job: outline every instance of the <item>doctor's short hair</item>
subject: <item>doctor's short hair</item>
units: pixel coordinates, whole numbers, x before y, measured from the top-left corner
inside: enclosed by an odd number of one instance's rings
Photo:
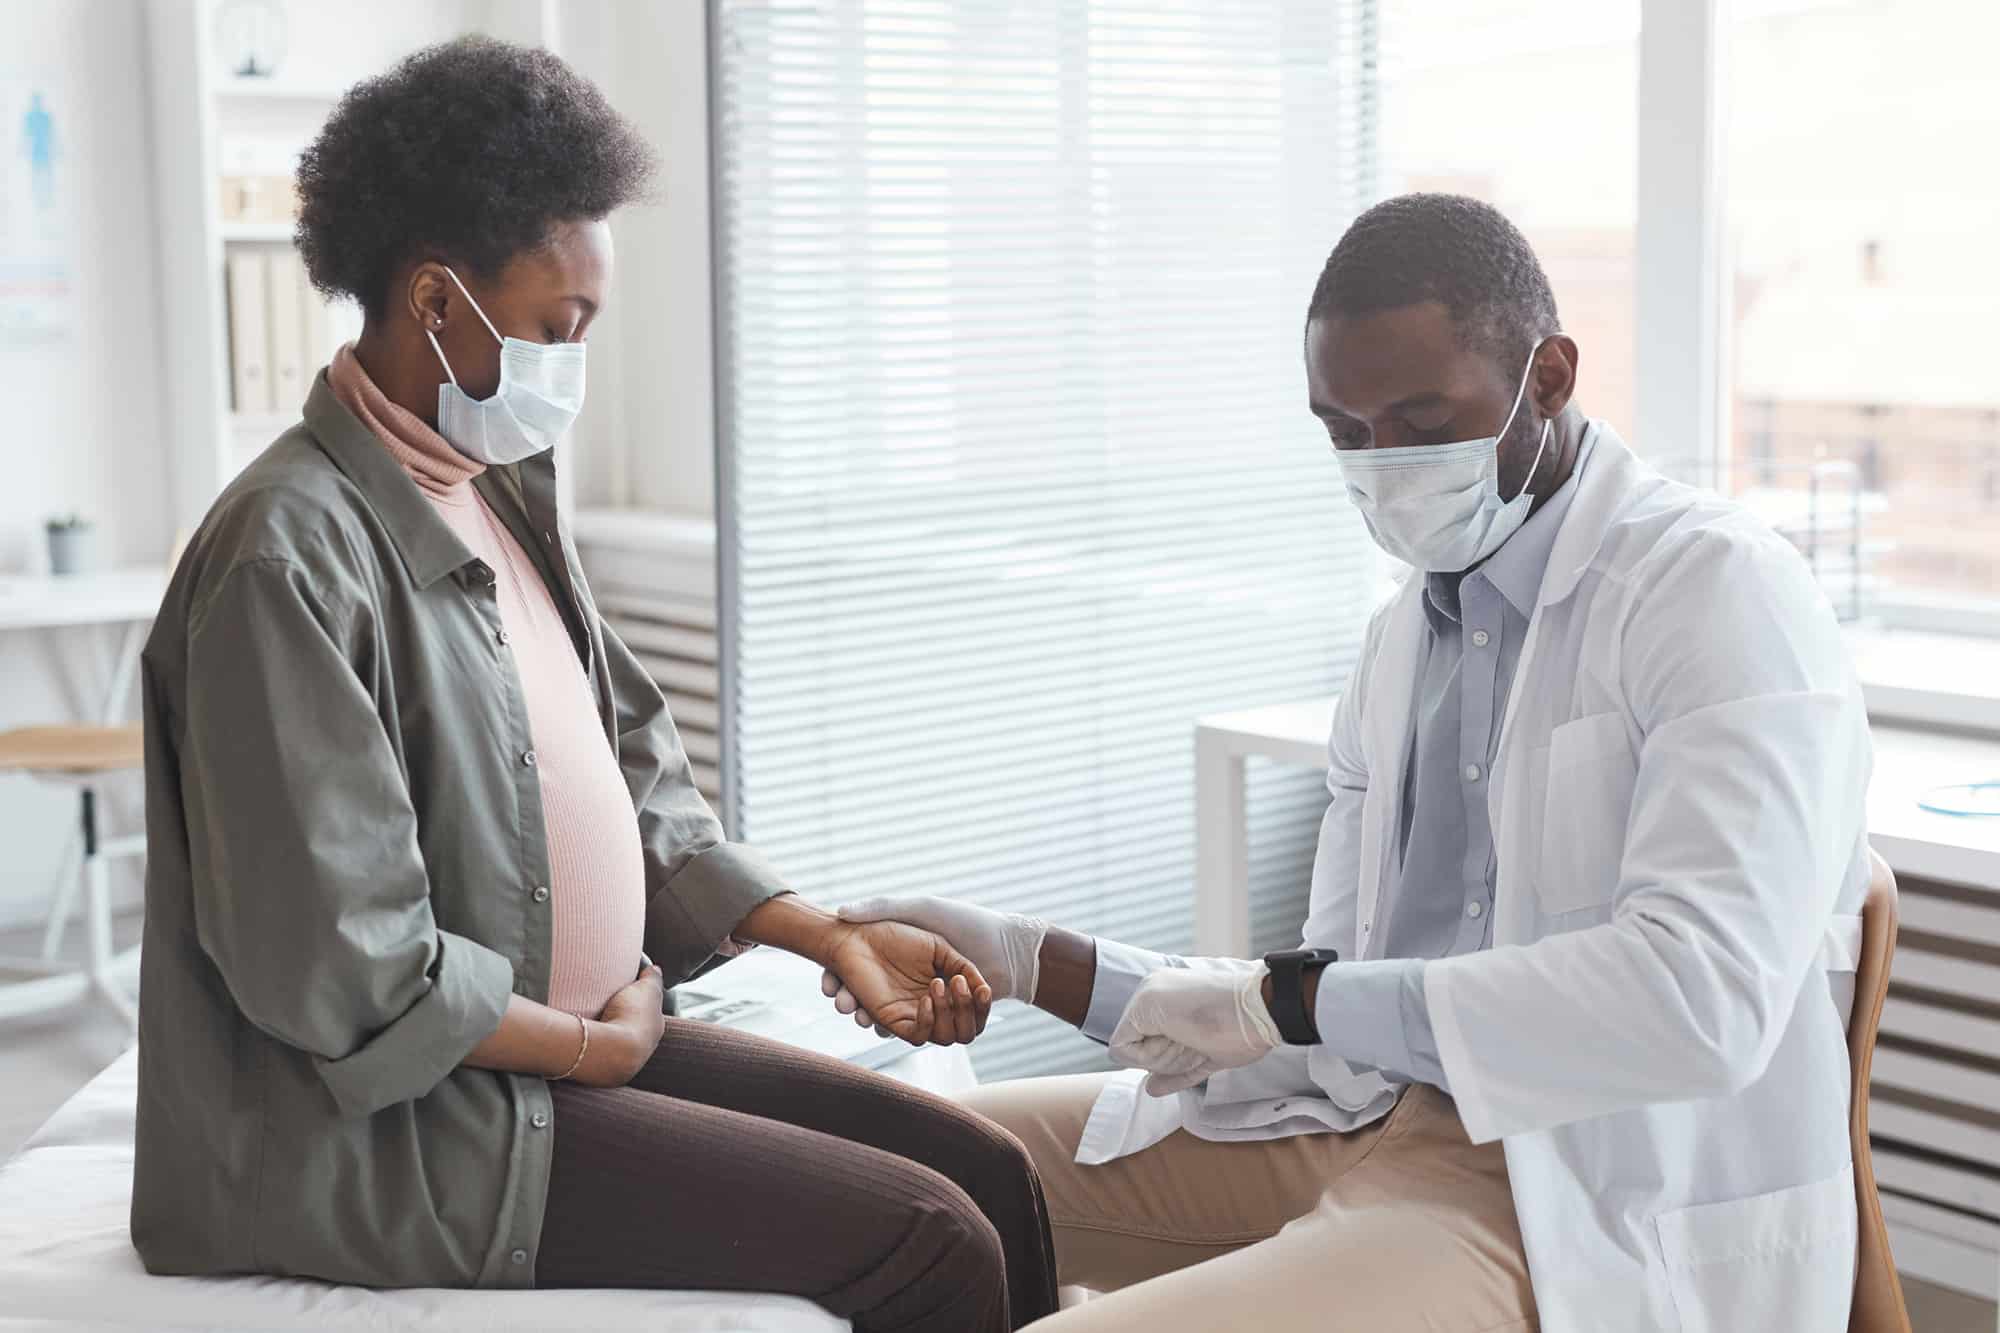
[[[417,51],[380,76],[363,81],[346,92],[300,161],[297,177],[300,209],[295,239],[313,285],[328,296],[354,298],[371,318],[383,315],[390,281],[404,263],[429,257],[465,267],[490,280],[515,256],[541,248],[562,223],[599,219],[643,194],[657,164],[652,148],[591,83],[553,54],[484,37],[468,36]]]
[[[1306,323],[1334,315],[1366,315],[1432,300],[1442,303],[1468,346],[1491,354],[1510,377],[1517,375],[1539,339],[1560,330],[1554,295],[1539,261],[1523,234],[1497,208],[1470,197],[1437,193],[1411,193],[1383,200],[1356,217],[1327,260],[1312,294]]]

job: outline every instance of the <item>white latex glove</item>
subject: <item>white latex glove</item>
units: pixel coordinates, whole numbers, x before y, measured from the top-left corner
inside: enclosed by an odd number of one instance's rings
[[[1108,1050],[1114,1064],[1151,1071],[1144,1089],[1159,1098],[1193,1087],[1218,1071],[1252,1064],[1283,1042],[1262,998],[1262,983],[1268,969],[1260,963],[1244,971],[1159,970],[1148,976],[1134,994],[1111,1037]]]
[[[852,903],[838,910],[841,920],[861,922],[892,920],[909,924],[941,936],[969,960],[991,986],[994,1000],[1012,998],[1032,1002],[1038,982],[1039,956],[1048,927],[1046,920],[999,912],[962,901],[924,896],[871,898]],[[875,1020],[829,970],[822,975],[822,992],[833,999],[839,1012],[853,1015],[858,1026],[870,1026]]]

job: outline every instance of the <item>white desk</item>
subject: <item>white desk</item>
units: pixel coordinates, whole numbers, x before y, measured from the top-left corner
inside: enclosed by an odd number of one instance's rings
[[[141,653],[146,628],[158,610],[168,574],[163,567],[142,567],[64,576],[0,576],[0,632],[99,625],[124,626],[111,679],[93,721],[109,724],[116,721]]]
[[[1334,700],[1325,698],[1206,716],[1195,725],[1197,846],[1195,950],[1208,955],[1245,956],[1250,938],[1244,774],[1246,761],[1253,757],[1323,769]],[[1918,795],[1941,784],[2000,779],[2000,741],[1877,724],[1874,728],[1875,769],[1869,795],[1869,839],[1897,873],[2000,891],[2000,819],[1955,817],[1926,811],[1917,806]]]
[[[1325,770],[1334,698],[1324,698],[1211,715],[1198,720],[1195,727],[1196,835],[1195,952],[1204,956],[1247,957],[1250,945],[1247,819],[1245,807],[1246,761],[1257,758]]]

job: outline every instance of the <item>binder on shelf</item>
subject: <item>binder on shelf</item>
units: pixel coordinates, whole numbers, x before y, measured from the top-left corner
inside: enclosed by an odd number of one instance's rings
[[[267,254],[268,315],[270,379],[274,410],[287,416],[303,405],[312,369],[307,368],[308,317],[318,303],[307,287],[301,258],[289,247]]]
[[[267,414],[276,411],[271,381],[267,294],[268,271],[265,256],[252,248],[233,248],[227,257],[227,296],[233,408],[236,412]]]

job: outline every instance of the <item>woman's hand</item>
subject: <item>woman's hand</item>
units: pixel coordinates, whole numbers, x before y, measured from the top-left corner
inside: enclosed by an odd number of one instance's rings
[[[841,921],[830,928],[822,961],[881,1027],[912,1044],[932,1043],[942,1045],[970,1042],[985,1027],[994,994],[977,969],[940,935],[895,921],[861,923]]]
[[[626,1085],[652,1056],[664,1033],[663,980],[661,969],[650,962],[643,966],[638,977],[613,995],[595,1023],[589,1024],[589,1048],[571,1080],[588,1086],[615,1087]]]

